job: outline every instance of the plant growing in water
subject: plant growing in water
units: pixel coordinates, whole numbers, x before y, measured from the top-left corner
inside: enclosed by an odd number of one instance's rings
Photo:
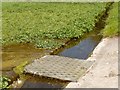
[[[0,89],[4,90],[8,88],[9,88],[9,82],[12,81],[8,78],[4,76],[0,76]]]

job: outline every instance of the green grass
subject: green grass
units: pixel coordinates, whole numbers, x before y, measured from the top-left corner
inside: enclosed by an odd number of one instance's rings
[[[116,3],[118,2],[114,3],[112,9],[110,10],[109,15],[106,22],[106,26],[102,31],[103,36],[106,37],[112,37],[118,35],[118,34],[120,31],[118,31],[118,3]]]
[[[64,41],[73,38],[77,38],[81,37],[85,33],[92,31],[95,26],[95,21],[96,23],[98,19],[97,16],[102,13],[105,9],[106,5],[106,3],[32,3],[26,2],[22,3],[18,2],[14,3],[16,2],[5,2],[1,5],[3,5],[2,11],[2,44],[5,45],[20,43],[32,43],[36,46],[42,48],[46,48],[50,49],[53,48],[57,48],[65,44]]]

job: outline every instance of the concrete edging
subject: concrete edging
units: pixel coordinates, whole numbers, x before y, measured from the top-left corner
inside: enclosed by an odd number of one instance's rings
[[[108,64],[107,64],[109,68],[113,68],[110,66],[112,65],[111,61],[115,59],[116,61],[117,59],[116,54],[118,53],[117,48],[113,47],[116,49],[115,50],[111,49],[113,50],[109,50],[111,51],[110,53],[106,52],[106,53],[104,52],[105,48],[108,52],[108,48],[107,50],[108,47],[112,48],[112,46],[108,45],[112,43],[112,42],[114,43],[115,43],[115,44],[116,47],[117,45],[118,42],[116,41],[118,38],[115,37],[115,38],[105,38],[101,40],[101,41],[94,50],[92,54],[87,60],[92,61],[94,61],[94,63],[87,71],[84,76],[80,77],[78,81],[79,82],[70,82],[65,88],[65,89],[68,88],[101,88],[97,86],[101,86],[103,88],[110,87],[114,88],[115,87],[116,89],[117,85],[115,85],[119,82],[117,80],[116,82],[117,78],[116,76],[117,70],[114,71],[115,70],[113,70],[115,73],[112,77],[108,77],[110,74],[109,75],[105,77],[102,75],[100,75],[102,76],[98,75],[98,72],[97,70],[96,72],[96,67],[98,71],[99,69],[98,66],[99,65],[100,69],[103,69],[103,67],[101,68],[99,64],[99,62],[101,63],[102,62],[103,64],[104,60],[102,59],[106,58],[104,55],[104,53],[111,54],[111,52],[114,53],[115,53],[113,57],[114,57],[116,58],[108,57],[111,58],[107,61],[106,59],[106,62],[110,63]],[[113,81],[114,85],[113,86],[111,85],[112,81],[109,85],[111,86],[107,86],[106,84],[106,86],[102,84],[98,84],[96,86],[92,84],[97,84],[95,83],[94,82],[94,81],[88,81],[87,83],[87,80],[84,82],[84,79],[92,80],[92,79],[93,78],[94,78],[96,74],[98,78],[99,79],[94,79],[97,81],[96,82],[100,83],[96,80],[102,80],[103,78],[100,77],[104,77],[104,81],[107,77],[107,79],[106,82],[110,80],[111,80],[114,80],[114,81]],[[92,82],[91,87],[90,85],[85,87],[85,85],[86,83],[86,85],[90,83],[91,82]],[[106,69],[108,73],[106,73],[106,75],[111,72],[109,71],[111,70]],[[115,63],[115,64],[119,63],[114,61],[113,64]],[[92,76],[94,77],[90,76],[93,75],[90,73],[94,73],[94,76]],[[103,66],[106,68],[107,68],[105,65]],[[114,45],[113,43],[112,45],[114,46]],[[87,76],[85,75],[88,74]],[[92,78],[91,79],[90,77],[92,77]],[[111,78],[116,78],[114,79]],[[114,40],[112,39],[116,39]],[[116,44],[115,42],[117,42]],[[101,53],[102,51],[103,53]],[[98,60],[102,60],[100,61]],[[83,83],[84,85],[82,85]],[[117,69],[117,66],[116,67]]]

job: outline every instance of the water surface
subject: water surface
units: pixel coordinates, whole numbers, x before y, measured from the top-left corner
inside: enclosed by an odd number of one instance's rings
[[[95,47],[97,46],[101,39],[101,36],[97,35],[93,36],[87,36],[89,37],[82,39],[84,40],[76,41],[79,43],[77,45],[67,48],[66,48],[57,55],[68,57],[82,59],[87,59],[91,54]]]

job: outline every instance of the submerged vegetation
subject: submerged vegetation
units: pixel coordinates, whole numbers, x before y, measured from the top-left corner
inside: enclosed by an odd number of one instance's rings
[[[110,10],[109,15],[106,22],[106,26],[102,31],[103,36],[106,37],[112,37],[116,35],[118,35],[118,34],[120,31],[118,29],[118,3],[116,3],[118,2],[114,3],[112,9]]]
[[[20,43],[32,43],[36,46],[41,48],[45,48],[49,49],[56,48],[60,47],[60,46],[65,44],[65,40],[68,40],[72,38],[78,38],[82,36],[85,33],[92,31],[95,26],[96,21],[97,22],[100,15],[106,9],[107,3],[40,3],[26,2],[22,3],[18,2],[4,2],[3,5],[2,12],[3,10],[2,17],[2,41],[3,45],[6,45]]]

